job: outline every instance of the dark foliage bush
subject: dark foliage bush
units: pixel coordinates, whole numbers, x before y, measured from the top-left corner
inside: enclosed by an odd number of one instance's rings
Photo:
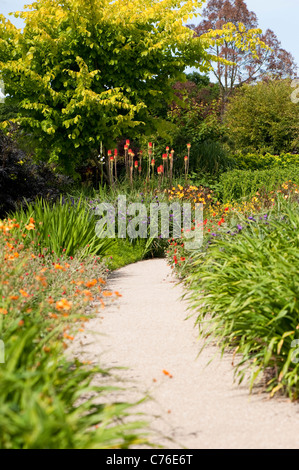
[[[52,200],[57,198],[72,182],[71,178],[57,174],[47,164],[43,163],[36,164],[22,151],[18,148],[16,143],[10,138],[0,132],[0,217],[5,217],[11,211],[16,209],[25,203],[25,201],[31,202],[37,197],[41,197]]]

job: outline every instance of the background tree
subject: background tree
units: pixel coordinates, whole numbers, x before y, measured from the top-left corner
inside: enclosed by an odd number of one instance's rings
[[[270,74],[277,78],[281,78],[292,77],[296,75],[296,65],[291,54],[283,49],[279,41],[273,31],[267,29],[265,33],[260,33],[259,38],[270,48],[264,48],[257,46],[256,55],[251,54],[250,51],[240,49],[235,41],[231,41],[231,37],[225,40],[222,45],[215,44],[210,48],[210,52],[214,55],[227,61],[234,62],[234,65],[221,62],[217,62],[212,68],[213,73],[219,83],[224,100],[231,94],[235,86],[251,82]],[[258,19],[254,12],[248,10],[246,3],[242,0],[209,0],[202,14],[202,20],[198,26],[190,26],[197,37],[204,35],[211,29],[216,30],[222,28],[224,24],[231,23],[237,27],[241,24],[244,25],[244,34],[249,32],[252,28],[258,28]],[[209,63],[212,66],[213,59]]]
[[[254,86],[250,85],[245,85],[237,91],[235,95],[230,99],[224,117],[224,123],[227,128],[227,133],[231,146],[234,151],[239,150],[244,152],[248,151],[269,152],[273,154],[279,154],[282,152],[298,152],[299,148],[299,105],[294,104],[290,98],[292,91],[291,80],[285,79],[283,80],[268,80],[257,83]]]

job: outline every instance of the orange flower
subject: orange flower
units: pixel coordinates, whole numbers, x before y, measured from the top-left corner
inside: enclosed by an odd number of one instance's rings
[[[67,311],[71,309],[72,305],[72,303],[65,299],[63,299],[61,300],[56,302],[56,309],[59,310],[67,310]]]
[[[107,297],[112,296],[112,292],[105,291],[101,294],[105,297]]]
[[[118,291],[115,291],[114,294],[119,297],[122,297],[122,293],[121,295]]]
[[[82,293],[86,296],[91,296],[94,295],[90,292],[92,291],[87,290],[83,290]]]
[[[86,288],[87,287],[91,287],[97,284],[98,280],[97,282],[97,279],[92,279],[92,280],[85,283]]]
[[[28,230],[28,231],[33,230],[35,229],[35,225],[33,223],[30,223],[24,227]]]
[[[66,333],[65,332],[63,336],[65,336],[63,337],[70,340],[74,340],[74,336],[71,336]]]
[[[11,298],[9,299],[14,300],[16,300],[20,297],[17,295],[13,295],[9,297]]]
[[[4,308],[0,308],[0,314],[6,315],[8,312],[8,310]]]
[[[48,317],[49,316],[51,318],[57,319],[58,317],[58,315],[54,313],[49,313]]]
[[[26,290],[20,289],[19,292],[20,292],[22,296],[27,298],[31,296],[25,291]]]
[[[173,377],[167,370],[163,369],[162,371],[164,375],[168,376],[169,378],[173,378]]]
[[[59,264],[55,264],[54,267],[56,269],[64,270],[65,272],[65,268],[58,263]]]

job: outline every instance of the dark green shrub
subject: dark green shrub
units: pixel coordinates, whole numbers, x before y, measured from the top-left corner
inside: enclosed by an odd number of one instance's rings
[[[54,199],[73,182],[71,179],[65,176],[54,173],[49,166],[43,163],[35,164],[24,152],[19,149],[14,141],[0,132],[0,217],[4,217],[9,212],[14,210],[23,204],[25,199],[29,202],[34,200],[38,196],[50,199]]]

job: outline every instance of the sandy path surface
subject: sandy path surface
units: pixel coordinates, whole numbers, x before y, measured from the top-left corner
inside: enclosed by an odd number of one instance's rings
[[[150,439],[156,446],[161,445],[167,448],[212,449],[260,448],[264,449],[299,448],[299,405],[283,398],[269,399],[261,390],[249,395],[247,384],[239,386],[233,383],[233,370],[229,353],[220,359],[218,348],[210,345],[198,356],[201,343],[192,317],[188,319],[187,303],[180,299],[183,292],[182,287],[177,285],[165,260],[157,259],[137,263],[113,272],[108,282],[108,289],[120,291],[122,297],[108,307],[99,311],[98,315],[88,323],[86,331],[77,335],[72,346],[73,353],[81,358],[99,363],[105,367],[123,367],[127,369],[116,369],[117,382],[127,389],[115,394],[112,399],[134,402],[147,394],[150,398],[136,407],[136,411],[143,413],[150,424]],[[169,371],[173,378],[164,374],[163,370]]]

